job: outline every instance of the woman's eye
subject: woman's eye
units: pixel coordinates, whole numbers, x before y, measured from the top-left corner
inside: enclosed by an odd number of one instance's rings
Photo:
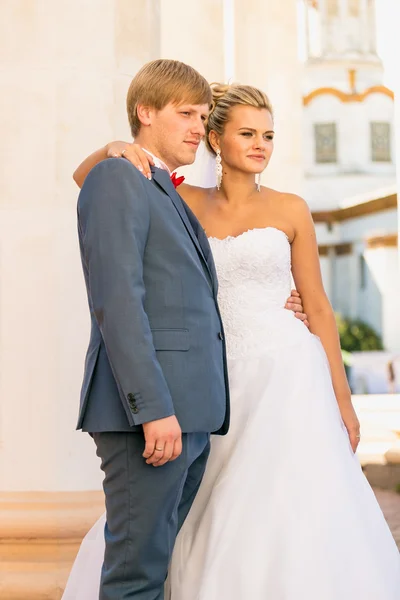
[[[250,132],[243,132],[242,135],[248,137],[252,135],[252,133]]]
[[[182,112],[181,114],[188,116],[191,114],[188,112]]]

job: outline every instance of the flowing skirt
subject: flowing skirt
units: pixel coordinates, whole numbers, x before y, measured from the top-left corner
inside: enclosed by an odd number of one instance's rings
[[[308,333],[298,343],[272,351],[267,349],[261,356],[229,360],[232,418],[230,431],[226,437],[213,437],[210,457],[201,487],[176,542],[166,589],[166,600],[400,600],[400,558],[396,545],[373,493],[350,446],[348,435],[342,421],[334,394],[326,355],[318,338]],[[104,547],[103,531],[105,518],[101,517],[85,538],[73,568],[63,600],[97,600]]]

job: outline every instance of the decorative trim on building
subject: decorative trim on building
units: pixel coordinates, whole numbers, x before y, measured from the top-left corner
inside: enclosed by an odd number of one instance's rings
[[[331,244],[319,245],[318,249],[320,257],[325,257],[329,255],[332,249],[334,256],[340,256],[351,255],[353,252],[353,243],[340,243],[338,244]]]
[[[353,252],[353,244],[351,243],[341,243],[333,246],[335,256],[340,256],[351,255]]]
[[[368,249],[373,249],[387,247],[398,247],[398,234],[387,234],[387,235],[368,238],[366,241],[366,245]]]
[[[303,97],[303,105],[306,106],[312,102],[316,97],[324,95],[332,95],[339,99],[342,103],[357,102],[362,102],[370,95],[376,93],[385,95],[394,101],[394,92],[385,86],[380,85],[370,87],[361,93],[352,92],[348,93],[333,87],[323,87],[315,89]]]
[[[356,94],[356,69],[352,68],[350,69],[348,69],[348,74],[349,86],[352,95]]]
[[[312,212],[314,223],[328,223],[341,222],[350,219],[357,218],[387,210],[397,208],[397,194],[392,194],[390,195],[375,199],[352,206],[345,208],[328,211],[318,211]]]

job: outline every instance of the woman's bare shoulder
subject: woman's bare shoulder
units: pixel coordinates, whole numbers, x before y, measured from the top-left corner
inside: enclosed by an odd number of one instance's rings
[[[275,224],[275,221],[286,234],[291,242],[294,240],[299,223],[308,217],[310,213],[308,206],[304,199],[297,195],[292,193],[279,191],[271,188],[262,187],[261,189],[264,194],[265,204],[265,213],[268,221],[270,218]]]
[[[264,188],[263,186],[262,190],[264,190],[267,199],[278,206],[284,211],[291,211],[295,210],[297,212],[309,212],[309,208],[307,203],[305,199],[298,195],[293,193],[280,191],[270,188]]]
[[[195,209],[198,209],[202,207],[206,199],[209,195],[211,189],[204,188],[183,183],[179,186],[177,190],[180,195],[189,206],[194,212],[199,212]]]

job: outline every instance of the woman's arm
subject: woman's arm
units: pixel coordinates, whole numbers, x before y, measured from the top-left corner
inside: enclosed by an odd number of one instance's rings
[[[310,211],[305,201],[297,196],[288,194],[287,198],[293,223],[295,234],[292,244],[292,271],[296,286],[302,298],[304,310],[307,314],[311,332],[315,334],[320,338],[329,362],[334,390],[342,417],[349,434],[351,444],[354,452],[359,442],[359,432],[360,426],[351,401],[351,392],[347,380],[342,359],[338,332],[333,311],[324,289],[322,281],[316,235]]]
[[[108,158],[116,158],[123,157],[127,159],[143,173],[147,178],[151,179],[150,165],[154,164],[152,158],[141,149],[139,145],[121,141],[114,141],[97,150],[89,156],[78,166],[73,175],[74,182],[81,188],[88,174],[92,168],[102,161]]]

